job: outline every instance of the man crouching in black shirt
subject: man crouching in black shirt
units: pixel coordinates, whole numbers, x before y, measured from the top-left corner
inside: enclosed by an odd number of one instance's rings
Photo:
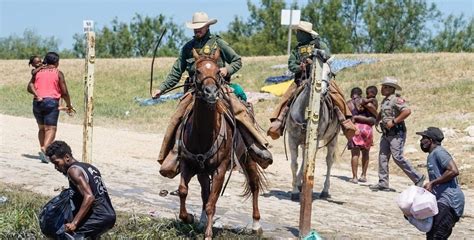
[[[46,154],[54,165],[56,170],[68,177],[70,188],[75,191],[72,198],[75,208],[73,212],[74,217],[72,222],[65,224],[66,232],[70,233],[76,239],[88,238],[97,239],[102,234],[109,230],[114,226],[116,219],[116,215],[111,203],[107,190],[102,180],[101,175],[98,169],[90,164],[79,162],[72,156],[71,148],[64,141],[55,141],[47,147]]]

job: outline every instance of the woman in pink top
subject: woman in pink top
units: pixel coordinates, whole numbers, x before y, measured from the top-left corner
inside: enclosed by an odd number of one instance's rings
[[[46,65],[41,67],[38,71],[34,72],[28,86],[28,91],[34,96],[33,103],[33,112],[39,128],[38,137],[41,149],[39,153],[41,161],[45,163],[48,162],[44,153],[49,144],[54,141],[57,129],[57,125],[59,114],[59,102],[60,98],[64,99],[66,103],[67,112],[70,113],[74,110],[71,104],[70,98],[63,73],[57,69],[59,62],[59,55],[54,52],[50,52],[45,55],[44,62]]]
[[[358,87],[356,87],[351,90],[351,99],[346,102],[352,114],[352,120],[359,130],[360,134],[354,136],[348,143],[348,147],[351,151],[351,167],[353,176],[349,181],[353,183],[363,182],[367,182],[367,172],[369,160],[369,152],[373,142],[373,138],[372,127],[375,123],[376,117],[372,112],[377,110],[377,105],[375,97],[377,92],[373,93],[373,88],[369,87],[367,91],[367,98],[372,99],[369,100],[362,98],[362,90]],[[362,173],[359,179],[357,177],[358,164],[361,153],[362,153]]]

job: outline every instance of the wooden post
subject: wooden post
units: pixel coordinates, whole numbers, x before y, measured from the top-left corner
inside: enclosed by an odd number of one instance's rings
[[[84,96],[84,103],[85,111],[83,134],[83,162],[92,163],[92,147],[93,125],[93,101],[94,75],[95,53],[95,33],[91,31],[87,31],[86,34],[87,41],[87,45],[85,59]]]
[[[300,237],[305,237],[311,229],[311,224],[312,206],[313,198],[312,198],[314,182],[314,174],[316,157],[319,143],[318,136],[318,130],[319,116],[321,92],[322,66],[323,62],[316,57],[314,57],[311,75],[312,80],[311,85],[310,97],[308,107],[306,111],[307,127],[305,147],[303,150],[304,168],[302,191],[300,199],[300,211],[299,234]]]

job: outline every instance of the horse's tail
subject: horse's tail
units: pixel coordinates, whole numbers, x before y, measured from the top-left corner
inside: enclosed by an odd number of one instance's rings
[[[263,189],[268,189],[268,182],[263,170],[256,162],[252,160],[248,154],[244,154],[239,160],[242,167],[242,170],[245,176],[247,181],[244,182],[244,190],[241,196],[242,196],[246,199],[252,195],[253,191],[251,184],[254,184],[258,191],[257,194]]]

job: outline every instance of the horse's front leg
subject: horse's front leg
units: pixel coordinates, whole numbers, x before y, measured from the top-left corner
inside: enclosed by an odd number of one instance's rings
[[[292,185],[291,200],[295,201],[299,199],[299,196],[300,192],[299,187],[301,187],[301,182],[298,182],[298,175],[297,177],[298,171],[298,160],[297,162],[298,156],[298,146],[296,142],[295,138],[291,137],[288,140],[289,147],[290,151],[291,163],[292,181]]]
[[[306,165],[305,161],[307,158],[306,153],[307,152],[303,150],[306,148],[305,142],[301,144],[302,150],[302,159],[300,167],[298,171],[297,178],[297,186],[300,192],[302,191],[303,178],[305,163]],[[298,148],[297,149],[298,151]],[[297,159],[296,160],[297,162]]]
[[[226,171],[228,167],[230,159],[230,156],[227,156],[228,159],[223,161],[215,171],[213,174],[213,177],[211,189],[208,201],[205,208],[207,216],[207,223],[205,233],[205,239],[212,239],[213,232],[212,231],[213,222],[213,218],[215,214],[217,200],[222,189]]]
[[[337,141],[337,137],[335,137],[327,146],[327,153],[326,157],[327,171],[323,189],[320,195],[320,198],[330,198],[329,190],[330,186],[330,180],[331,170],[335,157],[335,153]]]
[[[205,174],[198,174],[198,179],[200,183],[201,187],[201,196],[203,205],[202,206],[202,210],[199,225],[202,227],[204,227],[207,222],[207,215],[205,209],[208,202],[210,191],[210,180],[209,175]]]
[[[185,223],[190,224],[194,222],[194,218],[193,215],[188,214],[185,203],[186,203],[186,199],[188,194],[188,185],[191,178],[193,177],[194,173],[192,173],[187,169],[186,165],[183,160],[180,167],[181,169],[181,177],[180,184],[178,189],[180,200],[180,209],[179,218]]]
[[[261,182],[262,180],[259,175],[257,163],[251,159],[248,160],[245,167],[248,174],[248,178],[247,180],[252,194],[253,204],[253,215],[252,213],[253,220],[252,229],[253,233],[258,234],[256,235],[261,235],[263,232],[262,228],[259,222],[260,218],[260,214],[259,210],[258,201],[259,194]]]

